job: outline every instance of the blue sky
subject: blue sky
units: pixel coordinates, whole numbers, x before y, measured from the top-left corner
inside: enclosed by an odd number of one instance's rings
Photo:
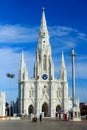
[[[70,56],[72,48],[74,48],[76,53],[75,65],[76,69],[76,95],[77,99],[79,97],[81,102],[82,101],[87,102],[87,48],[87,0],[0,0],[0,90],[1,90],[6,92],[6,100],[9,101],[9,98],[13,100],[17,99],[18,93],[18,72],[20,65],[21,51],[24,50],[25,56],[25,60],[28,70],[29,74],[29,78],[33,76],[33,67],[35,60],[35,56],[39,29],[40,28],[40,24],[42,12],[42,8],[44,5],[45,9],[46,19],[50,37],[50,42],[52,49],[52,54],[53,60],[55,67],[55,77],[58,77],[60,64],[61,60],[61,55],[62,49],[64,52],[66,66],[69,84],[69,95],[71,95],[71,56]],[[9,80],[6,76],[7,72],[15,74],[15,78],[11,80],[11,84],[10,93],[9,90]]]

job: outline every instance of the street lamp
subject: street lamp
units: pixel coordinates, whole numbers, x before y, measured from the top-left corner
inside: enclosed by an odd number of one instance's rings
[[[5,75],[9,78],[14,78],[15,76],[15,74],[6,73],[8,74]]]
[[[10,79],[14,78],[15,77],[15,74],[6,73],[6,76],[9,78],[9,97],[11,97],[10,89],[11,89],[11,80]],[[9,120],[11,115],[11,107],[9,103]],[[10,99],[10,98],[9,98]]]

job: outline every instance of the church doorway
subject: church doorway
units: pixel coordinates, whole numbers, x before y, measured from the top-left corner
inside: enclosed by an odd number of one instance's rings
[[[44,112],[44,115],[45,117],[48,116],[48,107],[47,103],[44,103],[42,106],[42,112]]]
[[[29,114],[34,113],[34,109],[33,105],[30,105],[28,109],[28,112]]]
[[[56,109],[56,113],[57,111],[59,113],[61,110],[61,106],[59,105],[57,105]]]

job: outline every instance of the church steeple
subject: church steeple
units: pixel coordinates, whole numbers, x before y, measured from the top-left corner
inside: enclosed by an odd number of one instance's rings
[[[49,43],[49,36],[47,27],[45,14],[44,7],[42,11],[42,16],[40,29],[38,38],[38,42],[39,46],[43,47],[42,46],[43,44],[46,45],[50,44]]]
[[[62,54],[61,63],[61,67],[64,68],[65,68],[65,64],[64,57],[64,52],[62,50]]]
[[[62,50],[62,53],[61,63],[60,70],[60,79],[66,81],[67,81],[67,74],[65,64],[64,58],[64,54]]]
[[[24,52],[22,51],[20,64],[19,75],[19,81],[24,80],[28,80],[28,73],[24,59]]]
[[[50,44],[48,31],[46,21],[45,12],[43,7],[42,14],[40,29],[38,37],[38,42],[36,54],[36,63],[34,69],[35,67],[34,72],[36,76],[34,77],[39,76],[40,78],[43,74],[47,74],[48,76],[49,77],[50,77],[49,75],[53,75],[52,78],[53,80],[54,74],[54,66],[52,62],[51,52],[51,48]],[[51,70],[51,72],[50,72],[51,74],[49,74],[50,68]],[[51,65],[51,68],[50,67]]]

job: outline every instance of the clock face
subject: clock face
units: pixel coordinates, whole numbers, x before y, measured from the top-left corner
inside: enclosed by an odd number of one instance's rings
[[[49,77],[48,76],[47,74],[43,74],[42,77],[43,80],[45,80]]]

